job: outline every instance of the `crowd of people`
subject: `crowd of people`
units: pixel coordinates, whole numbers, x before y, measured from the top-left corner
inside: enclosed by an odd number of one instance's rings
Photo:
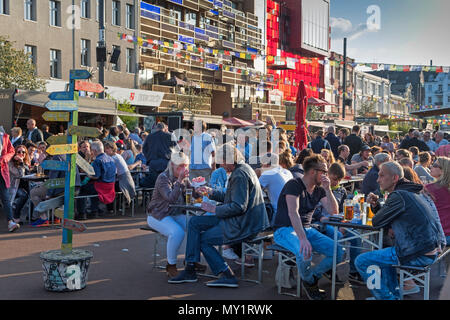
[[[357,249],[350,249],[350,280],[363,285],[368,278],[367,267],[377,265],[382,271],[381,288],[371,290],[375,299],[399,299],[398,282],[393,265],[399,263],[422,267],[432,263],[450,240],[450,146],[444,132],[411,130],[404,138],[391,140],[388,135],[382,137],[367,133],[361,136],[361,128],[355,124],[350,133],[345,127],[337,132],[332,125],[325,131],[309,132],[307,148],[299,150],[294,147],[294,134],[277,127],[275,121],[269,117],[264,127],[234,130],[227,127],[208,131],[205,122],[195,123],[194,129],[169,132],[167,125],[159,121],[149,133],[138,127],[131,131],[125,126],[115,126],[106,131],[100,122],[97,127],[103,134],[97,139],[83,139],[78,144],[78,154],[92,165],[96,175],[90,175],[77,168],[76,195],[85,196],[90,200],[77,201],[76,219],[82,220],[109,214],[117,191],[121,191],[128,202],[136,196],[136,185],[129,171],[140,167],[147,173],[140,178],[139,186],[155,189],[146,210],[148,226],[167,237],[167,273],[171,284],[198,281],[197,272],[207,269],[200,262],[200,254],[204,256],[212,272],[220,277],[206,284],[215,287],[238,287],[238,282],[228,261],[241,262],[241,242],[254,237],[262,231],[273,229],[274,241],[294,253],[307,296],[314,300],[324,299],[324,293],[317,284],[322,277],[330,278],[333,258],[333,232],[323,221],[343,211],[344,201],[353,197],[340,183],[344,178],[359,175],[365,177],[356,187],[366,198],[375,214],[373,226],[387,229],[383,249],[362,253]],[[49,135],[48,128],[39,131],[34,120],[29,119],[25,135],[19,127],[11,129],[11,136],[1,131],[1,162],[0,195],[7,218],[9,231],[16,231],[23,222],[21,212],[29,198],[35,208],[41,201],[63,194],[63,189],[47,189],[44,184],[35,184],[30,188],[21,180],[23,176],[37,171],[44,160],[65,161],[65,156],[49,156],[46,152],[45,132]],[[189,189],[194,199],[202,198],[201,207],[207,214],[188,219],[183,211],[171,206],[185,203],[185,194]],[[32,213],[33,226],[49,226],[49,216],[36,211]],[[186,235],[185,270],[177,270],[177,256]],[[417,293],[418,286],[409,280],[403,294]],[[317,265],[311,266],[313,252],[321,253],[324,257]],[[337,262],[341,262],[344,256],[344,248],[338,247]],[[50,177],[63,177],[64,173],[49,170]],[[206,184],[201,186],[192,183],[201,176]],[[254,265],[251,257],[245,257],[245,267]],[[353,248],[358,245],[358,240],[350,239]],[[339,238],[350,236],[341,230]],[[223,246],[222,255],[215,246]]]

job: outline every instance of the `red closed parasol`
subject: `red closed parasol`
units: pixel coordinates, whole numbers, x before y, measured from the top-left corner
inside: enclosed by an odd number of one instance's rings
[[[295,147],[299,150],[303,150],[307,145],[307,138],[306,119],[307,107],[308,103],[308,99],[305,86],[303,81],[300,81],[299,87],[297,95],[296,106],[296,116],[295,118],[297,126],[295,132]]]

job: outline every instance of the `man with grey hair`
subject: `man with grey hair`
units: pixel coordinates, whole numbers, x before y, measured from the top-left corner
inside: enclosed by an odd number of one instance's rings
[[[444,132],[440,131],[438,131],[437,133],[436,131],[435,138],[436,143],[438,146],[438,148],[449,143],[447,139],[444,139]],[[426,151],[428,151],[427,149]]]
[[[340,139],[336,136],[335,131],[335,127],[333,126],[329,126],[327,132],[328,132],[326,137],[325,138],[329,143],[331,147],[331,149],[335,158],[336,159],[337,159],[339,155],[338,148],[341,144]]]
[[[380,187],[377,181],[381,164],[382,164],[391,160],[390,155],[385,153],[378,153],[374,158],[374,165],[369,171],[364,178],[361,189],[362,193],[366,196],[371,192],[377,194],[375,195],[381,196]]]
[[[431,132],[429,131],[425,131],[423,135],[423,140],[427,145],[430,149],[430,151],[436,152],[435,151],[437,150],[438,146],[436,142],[431,139]]]
[[[399,300],[402,288],[398,289],[398,283],[396,269],[392,266],[398,264],[419,267],[431,265],[435,261],[443,243],[441,239],[445,239],[440,222],[436,217],[431,207],[422,198],[423,185],[413,183],[404,179],[403,169],[397,162],[387,162],[381,165],[378,180],[381,189],[389,194],[383,207],[378,201],[378,197],[372,193],[368,196],[368,201],[371,205],[375,215],[372,221],[374,228],[390,228],[389,233],[395,235],[394,246],[361,254],[355,259],[355,265],[361,276],[367,284],[372,283],[370,278],[373,273],[374,266],[380,269],[378,285],[370,289],[376,300]]]

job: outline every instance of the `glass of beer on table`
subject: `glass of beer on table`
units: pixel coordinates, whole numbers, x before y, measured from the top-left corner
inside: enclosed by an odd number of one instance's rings
[[[187,188],[186,191],[186,203],[187,205],[192,204],[192,199],[193,189],[191,188]]]
[[[354,208],[352,203],[351,200],[346,200],[344,204],[344,220],[346,221],[350,221],[353,219],[354,213]]]

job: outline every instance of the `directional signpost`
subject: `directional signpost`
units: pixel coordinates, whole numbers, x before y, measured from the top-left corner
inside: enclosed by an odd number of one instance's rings
[[[68,136],[62,135],[54,135],[52,136],[48,137],[46,141],[51,145],[55,145],[68,144]]]
[[[82,157],[78,154],[77,155],[76,164],[85,172],[89,175],[93,176],[95,175],[95,171],[93,167]]]
[[[75,83],[75,90],[91,92],[96,93],[100,93],[104,91],[105,90],[103,86],[101,84],[88,82],[84,81],[77,80]]]
[[[65,185],[65,178],[59,178],[55,179],[51,179],[47,180],[44,182],[44,186],[48,189],[54,189],[63,188]]]
[[[46,152],[51,155],[52,155],[73,154],[78,152],[78,149],[76,144],[65,144],[61,145],[51,145],[51,146],[47,148]]]
[[[52,100],[48,102],[45,105],[46,108],[52,111],[74,111],[78,110],[78,105],[76,101],[64,100]]]
[[[46,160],[41,164],[41,167],[45,170],[49,170],[62,171],[69,172],[69,167],[68,163],[64,161]]]
[[[74,135],[88,137],[97,137],[101,135],[101,133],[98,129],[94,127],[74,126],[70,126],[68,132],[70,133],[68,134]]]
[[[50,121],[50,122],[54,121],[63,122],[68,122],[70,119],[70,113],[68,112],[58,112],[46,111],[42,116],[42,118],[46,121]]]
[[[74,220],[74,204],[77,151],[77,135],[82,133],[86,136],[96,137],[100,134],[98,130],[86,129],[76,129],[78,124],[78,104],[77,97],[74,101],[75,80],[88,80],[92,75],[86,70],[70,70],[69,92],[55,92],[49,95],[50,101],[44,105],[50,112],[44,113],[44,118],[48,121],[68,121],[68,127],[73,129],[65,136],[51,136],[46,141],[51,145],[46,151],[52,155],[59,155],[66,154],[66,161],[44,161],[43,167],[53,170],[66,171],[65,178],[53,179],[46,182],[47,188],[64,188],[64,199],[61,197],[41,202],[46,204],[38,209],[55,209],[64,204],[64,213],[58,210],[56,215],[62,218],[62,239],[61,250],[53,250],[42,252],[40,256],[43,263],[45,288],[50,291],[70,291],[79,290],[85,287],[88,270],[89,262],[93,255],[90,251],[76,249],[72,249],[72,234],[73,230],[81,232],[86,230],[86,226]],[[56,275],[50,270],[64,270]],[[82,285],[73,285],[74,282]]]

